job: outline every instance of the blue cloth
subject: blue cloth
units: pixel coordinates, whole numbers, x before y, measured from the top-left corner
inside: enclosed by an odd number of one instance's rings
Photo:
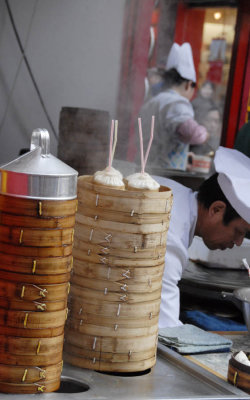
[[[217,334],[213,333],[207,332],[193,325],[187,324],[175,327],[165,328],[159,329],[159,341],[171,348],[182,354],[208,353],[215,352],[229,352],[233,342],[229,339]]]
[[[185,311],[181,313],[181,321],[184,323],[189,323],[208,331],[247,331],[246,325],[236,321],[223,317],[221,317],[206,313],[199,311]]]

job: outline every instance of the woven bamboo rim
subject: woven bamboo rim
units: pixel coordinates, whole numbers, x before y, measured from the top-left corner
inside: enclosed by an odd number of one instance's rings
[[[70,278],[70,272],[64,274],[52,275],[44,275],[24,274],[6,271],[0,269],[1,280],[2,279],[3,279],[7,281],[16,282],[21,282],[22,284],[26,283],[42,285],[45,284],[58,284],[68,282]]]
[[[57,311],[65,309],[67,306],[67,297],[63,300],[55,301],[47,302],[49,301],[35,301],[31,302],[22,300],[16,300],[4,298],[0,298],[0,307],[6,309],[17,310],[24,311],[22,310],[31,311]]]
[[[0,297],[5,297],[14,300],[14,299],[21,300],[19,299],[32,301],[39,300],[54,301],[61,300],[65,300],[68,294],[70,286],[68,282],[66,283],[46,285],[37,285],[33,284],[12,282],[8,281],[0,280]]]
[[[67,328],[71,329],[83,334],[95,336],[100,336],[100,332],[103,337],[125,337],[129,338],[140,337],[149,335],[150,336],[158,333],[158,323],[151,326],[145,327],[128,328],[125,326],[121,328],[119,324],[115,324],[108,326],[103,326],[81,323],[81,320],[76,320],[69,317],[67,321]]]
[[[67,245],[55,247],[39,247],[17,246],[0,242],[0,254],[1,252],[15,256],[22,256],[33,257],[33,259],[45,257],[45,258],[50,257],[63,257],[68,256],[72,254],[72,245]]]
[[[80,214],[79,211],[76,215],[76,226],[80,231],[83,229],[89,230],[90,228],[94,230],[93,235],[96,230],[105,230],[105,232],[110,231],[115,231],[119,233],[143,234],[158,233],[164,232],[168,229],[169,225],[169,221],[160,221],[159,223],[145,224],[124,223],[111,221],[102,219],[98,217],[97,219],[88,217],[84,214]]]
[[[88,208],[93,208],[93,204],[98,208],[107,209],[111,209],[114,211],[123,211],[127,212],[130,210],[137,214],[152,213],[165,213],[171,209],[172,199],[172,191],[168,188],[160,186],[159,192],[147,191],[129,191],[117,190],[105,187],[106,186],[97,185],[91,182],[92,178],[91,176],[80,176],[78,179],[78,200],[84,203]],[[156,203],[152,201],[152,199],[157,201],[157,207],[154,207]],[[98,195],[98,203],[96,197],[97,193]]]
[[[63,334],[54,337],[36,338],[28,338],[0,335],[0,354],[10,354],[13,356],[25,356],[32,355],[30,356],[45,355],[50,355],[60,352],[62,348],[64,339],[64,335]]]
[[[72,228],[58,229],[37,229],[11,227],[2,225],[0,232],[0,242],[17,246],[44,247],[53,247],[58,246],[71,245],[73,241],[73,232],[74,232]]]
[[[0,253],[0,269],[7,271],[14,272],[30,274],[43,275],[53,275],[64,274],[71,271],[73,264],[73,260],[71,255],[64,257],[57,257],[39,258],[16,256],[15,257],[11,254]]]
[[[160,275],[156,281],[148,278],[145,283],[145,279],[134,281],[134,279],[124,282],[115,282],[107,280],[107,278],[102,280],[98,279],[94,279],[85,277],[75,274],[71,278],[71,284],[81,286],[84,290],[85,288],[92,289],[98,291],[109,293],[111,292],[131,294],[129,293],[143,293],[145,294],[152,293],[161,289],[162,285],[162,280]]]
[[[42,338],[53,337],[58,336],[64,333],[64,323],[63,325],[55,328],[48,327],[50,328],[36,329],[31,329],[21,328],[11,327],[4,325],[0,325],[0,331],[2,335],[19,337],[34,338]]]
[[[145,317],[150,318],[159,314],[160,304],[161,299],[159,299],[152,301],[134,304],[128,304],[124,303],[120,304],[115,303],[103,302],[99,304],[92,304],[85,301],[83,302],[78,298],[70,297],[69,302],[70,314],[73,315],[78,314],[78,320],[82,314],[82,313],[87,312],[94,315],[107,316],[116,318],[118,315],[120,319],[121,318],[141,318]]]
[[[49,217],[45,218],[37,217],[32,217],[20,215],[14,215],[1,212],[0,217],[0,223],[1,225],[21,227],[24,228],[29,228],[52,229],[56,229],[73,228],[75,223],[75,217],[74,215],[66,217]]]
[[[41,382],[36,382],[31,384],[27,384],[23,383],[19,384],[12,383],[0,382],[0,391],[4,393],[10,393],[15,394],[13,393],[22,394],[43,393],[47,393],[55,391],[59,389],[60,385],[60,379],[57,379],[53,380],[45,380],[44,382],[40,383]]]
[[[167,231],[145,234],[136,234],[116,231],[110,228],[108,231],[108,234],[111,235],[111,239],[110,246],[113,248],[123,249],[127,249],[136,248],[135,252],[139,251],[142,249],[147,249],[154,248],[158,246],[163,246],[166,242],[167,235]],[[100,244],[107,245],[107,239],[106,241],[107,234],[107,230],[98,228],[98,230],[93,230],[93,228],[81,225],[81,228],[78,223],[75,227],[75,236],[76,238],[89,243],[91,237],[91,243],[95,244],[100,245]]]
[[[156,362],[156,356],[149,359],[135,362],[113,362],[115,363],[109,362],[105,362],[97,360],[92,359],[88,359],[74,355],[64,352],[64,360],[69,363],[73,365],[81,368],[85,368],[95,370],[113,372],[125,372],[144,371],[154,366]]]
[[[0,210],[6,213],[18,215],[29,216],[33,216],[42,218],[51,217],[58,217],[74,215],[76,211],[77,205],[77,200],[64,200],[66,201],[58,200],[37,200],[27,199],[9,196],[4,195],[0,195]]]
[[[110,266],[111,264],[106,265],[98,264],[82,261],[75,259],[74,262],[74,269],[73,274],[79,275],[83,277],[95,279],[105,279],[114,282],[118,281],[121,283],[125,280],[132,280],[133,283],[138,282],[144,282],[155,281],[161,279],[165,266],[163,258],[161,265],[151,266],[141,266],[125,268],[121,259],[120,262],[121,266]]]
[[[84,201],[79,201],[78,206],[78,214],[87,216],[91,218],[95,218],[96,217],[103,220],[107,220],[111,221],[125,223],[144,224],[155,224],[163,222],[169,221],[170,216],[170,212],[153,214],[151,213],[137,214],[139,213],[125,211],[121,212],[118,210],[114,211],[111,209],[104,209],[100,208],[96,209],[95,205],[90,206],[92,207],[87,207]]]
[[[151,346],[151,349],[145,350],[141,352],[137,351],[131,352],[133,351],[123,352],[120,353],[116,351],[114,352],[110,352],[94,350],[90,350],[86,349],[66,343],[65,344],[64,351],[75,356],[79,357],[83,357],[87,359],[98,361],[108,362],[112,364],[113,363],[123,363],[140,361],[155,357],[156,349],[155,345]]]
[[[0,325],[7,324],[5,325],[18,328],[33,329],[37,329],[48,328],[59,327],[63,325],[66,319],[67,315],[67,309],[57,311],[49,312],[38,312],[5,310],[0,308]]]
[[[131,304],[156,300],[161,298],[161,289],[157,290],[153,292],[145,293],[128,293],[99,291],[93,289],[83,288],[79,286],[71,284],[71,293],[72,297],[76,296],[83,301],[86,301],[93,304],[98,304],[101,302],[126,303]]]
[[[66,327],[65,330],[65,334],[66,342],[77,347],[90,350],[101,351],[105,350],[106,353],[114,352],[114,350],[118,353],[138,352],[142,352],[146,350],[152,349],[152,346],[157,346],[157,334],[146,336],[130,338],[124,337],[110,337],[96,336],[86,335],[82,333],[79,333]]]
[[[0,382],[11,383],[18,383],[18,384],[22,383],[27,384],[36,382],[43,383],[47,380],[48,381],[53,380],[60,379],[62,367],[62,362],[53,365],[45,366],[41,368],[36,366],[35,367],[27,366],[17,366],[0,364]]]

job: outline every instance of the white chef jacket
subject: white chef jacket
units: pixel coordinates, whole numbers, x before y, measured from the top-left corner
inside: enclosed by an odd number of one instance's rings
[[[192,242],[194,235],[198,212],[197,194],[190,189],[170,179],[159,177],[153,177],[162,185],[171,188],[173,192],[173,204],[169,228],[167,236],[167,246],[165,260],[165,266],[162,284],[162,291],[160,312],[159,321],[159,328],[183,325],[179,319],[180,305],[180,298],[178,285],[178,281],[181,279],[182,273],[188,262],[188,249]]]
[[[157,165],[167,168],[171,168],[185,170],[186,168],[189,147],[189,143],[184,143],[177,134],[177,129],[180,124],[190,119],[194,119],[194,113],[193,108],[188,99],[182,96],[173,89],[169,89],[162,92],[152,98],[141,107],[140,114],[142,121],[142,126],[145,137],[149,127],[150,127],[152,114],[155,116],[154,138],[148,160],[148,164]]]

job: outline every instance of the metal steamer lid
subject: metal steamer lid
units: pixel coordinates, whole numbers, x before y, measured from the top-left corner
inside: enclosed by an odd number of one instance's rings
[[[31,140],[30,151],[11,162],[0,167],[0,193],[3,194],[17,197],[37,199],[58,200],[67,200],[76,198],[77,194],[77,178],[78,172],[57,158],[50,154],[50,137],[48,131],[44,129],[37,129],[32,132]]]

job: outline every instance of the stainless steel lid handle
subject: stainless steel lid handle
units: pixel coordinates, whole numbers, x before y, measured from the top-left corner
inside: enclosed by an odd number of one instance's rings
[[[31,139],[30,150],[33,150],[38,147],[41,147],[41,155],[44,156],[49,155],[50,153],[50,137],[48,131],[45,129],[35,129],[32,133]]]

